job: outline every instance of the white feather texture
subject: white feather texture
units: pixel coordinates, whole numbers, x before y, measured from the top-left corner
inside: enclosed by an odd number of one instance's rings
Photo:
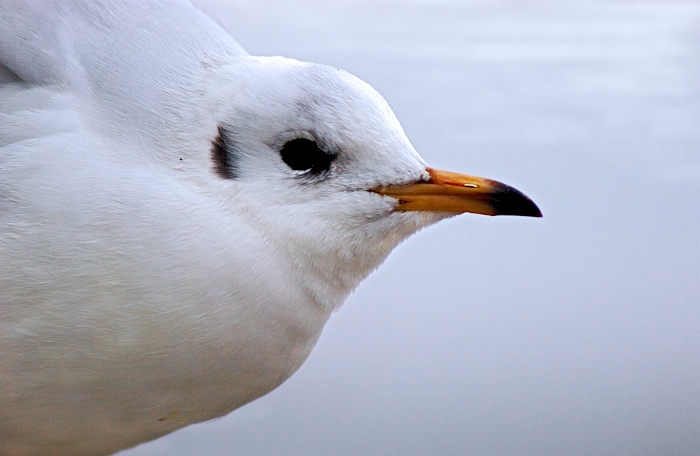
[[[408,235],[446,215],[392,212],[397,201],[367,191],[377,185],[406,183],[426,178],[425,162],[414,151],[385,101],[369,85],[337,69],[280,58],[249,57],[226,31],[186,1],[26,1],[3,0],[0,9],[0,237],[0,455],[69,454],[107,454],[144,442],[192,423],[218,417],[272,390],[291,375],[308,356],[332,310]],[[280,157],[280,147],[293,138],[313,139],[338,155],[324,178],[310,178],[290,169]],[[228,152],[236,157],[236,178],[221,178],[212,159],[212,146],[221,130],[231,137]]]

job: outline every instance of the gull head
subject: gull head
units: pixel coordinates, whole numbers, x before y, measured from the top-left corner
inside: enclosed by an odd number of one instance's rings
[[[206,170],[227,208],[243,220],[278,251],[289,264],[301,274],[301,279],[314,299],[327,306],[337,306],[354,287],[382,262],[396,245],[418,230],[447,217],[466,212],[494,215],[541,216],[540,212],[531,200],[515,189],[494,181],[430,168],[412,146],[387,102],[371,86],[348,73],[331,67],[276,57],[245,57],[235,64],[219,68],[216,73],[219,80],[210,99],[217,102],[208,108],[216,122]]]

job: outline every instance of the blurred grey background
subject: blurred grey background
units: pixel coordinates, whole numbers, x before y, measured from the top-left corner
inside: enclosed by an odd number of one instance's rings
[[[700,455],[700,1],[542,1],[380,0],[214,1],[210,8],[252,55],[279,55],[341,67],[369,82],[387,98],[417,149],[432,166],[495,178],[522,189],[542,207],[544,220],[464,215],[428,228],[401,245],[331,319],[311,357],[291,379],[268,395],[219,420],[193,426],[119,455]]]

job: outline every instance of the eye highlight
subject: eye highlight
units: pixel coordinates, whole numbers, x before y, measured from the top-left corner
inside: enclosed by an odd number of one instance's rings
[[[327,172],[330,168],[331,164],[336,157],[336,155],[328,153],[321,149],[315,141],[304,138],[299,138],[289,141],[284,145],[280,152],[282,160],[293,170],[298,171],[305,171],[314,174],[321,174]]]

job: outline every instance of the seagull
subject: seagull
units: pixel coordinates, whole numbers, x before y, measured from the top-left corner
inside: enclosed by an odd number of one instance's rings
[[[378,267],[397,244],[423,227],[464,212],[492,215],[542,216],[536,205],[520,191],[493,180],[430,168],[415,151],[385,100],[365,82],[336,68],[286,58],[249,56],[225,29],[185,0],[3,0],[0,4],[0,410],[0,455],[108,455],[195,423],[219,417],[271,391],[293,374],[309,355],[330,315],[372,270]]]

